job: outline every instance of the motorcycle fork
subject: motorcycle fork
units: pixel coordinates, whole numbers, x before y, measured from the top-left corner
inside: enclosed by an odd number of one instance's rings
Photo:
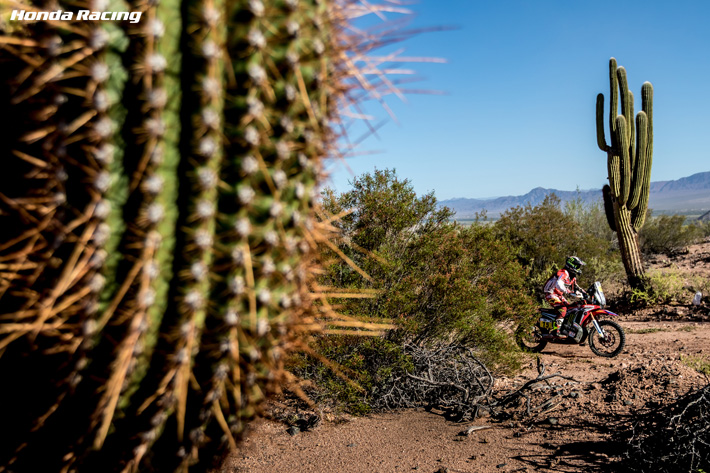
[[[603,330],[594,317],[591,313],[590,316],[592,323],[602,339],[602,340],[606,340],[606,335]]]

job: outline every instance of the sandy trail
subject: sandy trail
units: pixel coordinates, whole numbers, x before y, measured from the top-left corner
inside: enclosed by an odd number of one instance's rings
[[[356,418],[341,424],[325,422],[315,430],[290,436],[283,424],[262,420],[255,423],[241,450],[225,463],[224,473],[251,472],[395,472],[399,471],[448,472],[596,471],[613,463],[623,447],[611,441],[611,434],[618,423],[629,419],[635,411],[663,403],[705,383],[705,378],[682,362],[681,358],[707,356],[710,352],[710,322],[644,322],[621,319],[627,334],[626,349],[612,361],[595,356],[587,347],[548,345],[542,357],[549,373],[559,373],[576,378],[578,385],[560,378],[536,390],[540,396],[550,395],[551,390],[559,390],[565,398],[559,409],[543,417],[529,428],[517,422],[494,422],[484,418],[473,423],[493,426],[466,437],[457,435],[472,423],[453,423],[434,412],[411,410]],[[532,363],[517,378],[496,380],[498,389],[512,389],[537,375]],[[608,381],[618,373],[641,371],[645,371],[629,379]],[[549,423],[552,415],[558,420],[556,426]],[[568,397],[572,392],[578,393],[576,398]]]
[[[549,384],[540,383],[530,395],[535,406],[557,394],[562,402],[552,411],[536,417],[536,422],[500,421],[485,418],[462,424],[450,422],[435,412],[408,410],[350,419],[346,422],[324,422],[316,429],[290,436],[284,424],[263,420],[254,423],[240,450],[227,459],[220,473],[316,472],[320,473],[401,472],[407,471],[472,473],[540,471],[572,472],[615,471],[614,465],[626,445],[614,443],[614,435],[639,413],[670,403],[679,396],[707,384],[708,378],[689,366],[694,359],[710,363],[710,317],[707,305],[695,310],[689,306],[668,306],[637,311],[632,315],[622,315],[618,320],[627,333],[626,347],[620,355],[611,360],[595,356],[587,346],[548,345],[541,355],[548,374],[557,373],[573,377],[578,383],[555,377]],[[662,257],[650,260],[655,268],[669,268],[710,279],[710,242],[692,246],[688,253],[672,260]],[[512,390],[537,376],[536,364],[532,361],[517,377],[496,379],[496,388],[501,392]],[[464,437],[458,433],[473,424],[493,427]]]

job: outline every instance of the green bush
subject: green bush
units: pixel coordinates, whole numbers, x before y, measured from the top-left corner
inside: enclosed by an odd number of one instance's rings
[[[501,327],[501,323],[517,320],[534,311],[534,301],[525,292],[526,272],[516,260],[514,251],[507,241],[500,240],[490,226],[478,225],[464,227],[451,222],[452,212],[446,208],[439,208],[432,193],[418,198],[408,180],[400,180],[392,170],[377,171],[354,179],[352,190],[337,196],[331,190],[325,193],[326,209],[333,214],[340,214],[347,209],[353,212],[334,224],[340,227],[345,237],[339,249],[372,277],[370,282],[341,260],[330,266],[323,283],[335,286],[379,290],[379,296],[373,299],[343,302],[342,311],[397,321],[400,328],[389,334],[390,339],[400,342],[426,343],[444,340],[480,349],[482,357],[505,366],[515,365],[510,338]]]
[[[494,232],[498,237],[508,240],[515,249],[517,260],[530,272],[526,284],[530,294],[540,294],[545,281],[558,269],[563,265],[566,258],[571,255],[576,255],[585,261],[587,265],[581,278],[580,285],[584,286],[597,280],[603,283],[616,282],[624,278],[623,266],[614,244],[614,237],[608,229],[603,209],[600,205],[586,206],[578,200],[568,204],[565,210],[561,209],[560,199],[553,194],[546,197],[543,202],[535,206],[516,207],[505,212],[494,225]]]
[[[642,250],[645,254],[663,254],[670,255],[683,250],[692,244],[699,242],[707,235],[707,224],[697,223],[686,224],[686,217],[682,215],[662,215],[648,219],[640,232],[640,239]]]
[[[710,289],[710,280],[701,276],[686,275],[679,270],[671,269],[661,269],[659,270],[649,270],[648,277],[649,284],[647,290],[633,290],[628,294],[629,302],[635,305],[646,306],[657,304],[671,304],[676,303],[685,304],[689,304],[692,299],[694,294],[699,291],[706,295]]]
[[[340,364],[345,372],[363,388],[362,392],[343,380],[326,366],[314,367],[304,358],[294,360],[294,372],[303,377],[316,381],[323,391],[319,395],[330,395],[345,403],[352,412],[367,411],[367,393],[378,387],[392,370],[399,369],[408,362],[400,347],[407,343],[423,346],[444,343],[455,343],[474,349],[477,356],[491,368],[500,372],[509,372],[518,368],[523,357],[510,334],[509,326],[535,313],[536,302],[526,289],[527,272],[517,259],[515,249],[508,240],[499,238],[492,226],[479,224],[465,227],[452,222],[450,209],[438,207],[433,193],[418,197],[408,179],[399,179],[393,170],[377,170],[354,179],[351,190],[338,195],[331,190],[324,191],[324,208],[329,214],[342,216],[332,222],[343,234],[336,253],[323,255],[330,263],[320,281],[322,285],[360,291],[373,291],[378,295],[370,299],[344,299],[338,302],[338,312],[394,322],[397,328],[389,331],[384,338],[341,337],[325,336],[316,340],[312,346],[316,352]]]
[[[581,228],[583,234],[591,236],[603,241],[608,241],[614,248],[618,247],[616,233],[609,226],[602,200],[592,203],[586,203],[582,201],[581,196],[576,197],[578,198],[566,202],[564,206],[564,213],[572,218]]]

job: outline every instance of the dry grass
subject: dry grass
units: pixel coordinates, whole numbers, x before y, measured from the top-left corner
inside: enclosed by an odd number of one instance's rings
[[[666,329],[649,327],[650,328],[636,329],[628,329],[624,330],[628,333],[633,334],[647,334],[665,331],[667,331]]]
[[[707,376],[710,376],[710,357],[701,355],[690,355],[686,356],[681,356],[681,362],[687,366]]]

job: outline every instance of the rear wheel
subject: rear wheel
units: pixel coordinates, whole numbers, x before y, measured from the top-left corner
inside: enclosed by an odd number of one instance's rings
[[[523,351],[535,353],[540,352],[544,349],[547,344],[547,341],[542,340],[542,331],[537,325],[529,326],[520,325],[516,331],[516,341],[517,343]]]
[[[603,338],[594,327],[589,327],[590,331],[589,336],[589,346],[593,353],[598,356],[610,358],[618,355],[623,350],[625,343],[625,335],[623,329],[615,322],[608,320],[598,321],[598,323],[604,333]]]

